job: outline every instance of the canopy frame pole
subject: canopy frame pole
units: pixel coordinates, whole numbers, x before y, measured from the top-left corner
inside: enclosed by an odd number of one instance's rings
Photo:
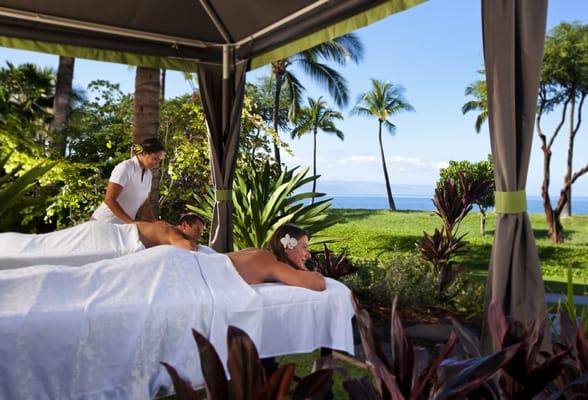
[[[42,14],[0,7],[0,15],[17,19],[39,23],[39,22],[51,25],[72,28],[82,29],[95,32],[118,35],[140,39],[147,39],[169,44],[173,46],[183,45],[192,47],[205,48],[209,45],[216,45],[216,44],[180,37],[142,31],[89,22],[85,21],[81,22],[62,17],[58,17]]]

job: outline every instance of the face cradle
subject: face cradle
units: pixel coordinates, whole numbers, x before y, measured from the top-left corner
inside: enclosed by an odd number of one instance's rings
[[[285,249],[286,255],[291,263],[295,265],[301,269],[306,269],[305,264],[306,260],[310,257],[310,253],[308,249],[308,244],[309,240],[307,236],[303,236],[298,239],[297,245],[292,249]]]

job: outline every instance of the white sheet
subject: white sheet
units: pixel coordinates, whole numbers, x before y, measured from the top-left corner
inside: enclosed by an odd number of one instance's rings
[[[130,224],[119,225],[95,221],[89,221],[73,227],[45,234],[0,233],[0,270],[45,264],[67,266],[80,266],[96,261],[118,257],[144,249],[139,237],[137,226]]]
[[[318,292],[277,284],[249,286],[240,278],[227,257],[221,254],[192,253],[170,246],[158,246],[141,252],[76,268],[49,266],[39,266],[0,271],[0,398],[13,399],[27,398],[44,399],[135,399],[152,398],[160,389],[171,385],[169,377],[159,362],[164,361],[174,365],[196,385],[203,384],[196,345],[191,334],[191,327],[208,336],[224,363],[227,355],[226,336],[228,325],[235,325],[245,330],[255,342],[261,355],[267,356],[310,351],[322,345],[353,353],[351,326],[352,310],[348,288],[329,279],[327,292]]]

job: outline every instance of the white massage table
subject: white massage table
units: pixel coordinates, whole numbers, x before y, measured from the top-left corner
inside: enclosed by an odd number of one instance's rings
[[[351,321],[353,311],[349,289],[334,280],[327,280],[327,291],[319,292],[277,284],[247,285],[236,272],[227,256],[219,254],[192,253],[170,246],[159,246],[119,258],[97,262],[77,268],[53,266],[40,266],[0,271],[0,399],[142,399],[151,398],[172,384],[160,361],[173,365],[196,386],[203,385],[196,346],[191,333],[192,327],[208,337],[224,362],[227,356],[226,336],[228,325],[235,325],[246,331],[256,344],[261,357],[308,352],[320,347],[326,347],[354,354]]]

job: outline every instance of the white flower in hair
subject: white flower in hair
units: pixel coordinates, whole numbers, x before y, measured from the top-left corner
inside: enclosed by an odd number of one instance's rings
[[[283,245],[284,249],[294,249],[298,242],[294,237],[290,237],[289,233],[288,235],[287,233],[285,236],[280,239],[281,244]]]

